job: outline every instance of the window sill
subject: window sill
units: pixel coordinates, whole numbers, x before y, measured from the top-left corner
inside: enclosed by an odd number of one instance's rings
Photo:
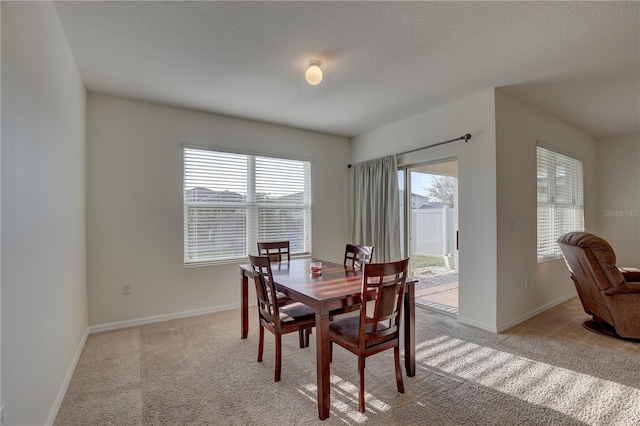
[[[249,263],[248,258],[239,258],[235,259],[217,260],[199,262],[193,263],[183,263],[184,269],[188,269],[198,267],[216,266],[227,265],[238,265],[242,264]],[[292,255],[291,258],[292,259],[310,258],[313,256],[309,253],[301,253],[303,254]]]

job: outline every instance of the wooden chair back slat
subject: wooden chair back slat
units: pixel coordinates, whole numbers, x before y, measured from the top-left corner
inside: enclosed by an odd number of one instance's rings
[[[282,262],[285,258],[288,263],[290,260],[290,241],[272,241],[270,242],[257,242],[258,251],[258,255],[263,256],[267,256],[271,262]]]
[[[372,261],[374,247],[372,246],[355,245],[351,244],[346,244],[345,250],[344,261],[344,267],[350,267],[353,269],[357,268],[362,269],[363,265]]]

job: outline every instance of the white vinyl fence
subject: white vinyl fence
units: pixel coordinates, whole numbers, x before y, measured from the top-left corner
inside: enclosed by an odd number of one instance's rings
[[[455,253],[455,236],[454,209],[445,206],[441,208],[429,209],[412,209],[412,221],[411,252],[417,255],[432,256],[442,256]]]

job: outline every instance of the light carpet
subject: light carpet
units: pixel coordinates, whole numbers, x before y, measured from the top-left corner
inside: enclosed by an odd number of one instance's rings
[[[273,336],[266,332],[264,362],[257,363],[258,326],[255,309],[251,309],[249,337],[240,340],[240,311],[236,310],[93,334],[89,336],[55,422],[59,425],[302,425],[314,424],[335,425],[629,425],[640,424],[640,343],[623,341],[595,334],[583,328],[581,322],[588,318],[576,297],[501,334],[494,334],[458,323],[453,317],[421,309],[416,313],[417,373],[415,377],[405,377],[405,394],[397,394],[393,364],[393,351],[387,351],[368,358],[365,377],[366,413],[358,412],[357,358],[336,345],[331,366],[331,416],[322,422],[317,418],[315,344],[313,337],[309,348],[299,349],[297,332],[283,337],[283,369],[281,382],[273,382],[275,346]]]

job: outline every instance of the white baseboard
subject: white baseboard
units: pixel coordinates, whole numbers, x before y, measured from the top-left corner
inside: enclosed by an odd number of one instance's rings
[[[569,300],[576,296],[577,294],[576,292],[572,292],[546,304],[538,308],[507,323],[498,326],[498,333],[499,333],[517,325],[545,311]]]
[[[45,422],[46,426],[53,424],[60,408],[69,385],[88,336],[88,330],[86,330],[82,337],[70,366],[65,377],[52,406],[48,417]]]
[[[458,315],[458,322],[469,325],[494,333],[500,333],[525,321],[531,318],[576,296],[576,293],[570,293],[531,311],[507,323],[496,326],[480,322]]]
[[[498,333],[497,328],[493,325],[480,322],[471,319],[458,315],[457,321],[463,324],[469,325],[478,328],[494,333]]]
[[[88,334],[106,331],[110,331],[130,327],[164,321],[189,317],[211,313],[220,312],[239,308],[239,304],[231,304],[222,306],[185,311],[141,318],[132,320],[121,321],[88,327]]]

